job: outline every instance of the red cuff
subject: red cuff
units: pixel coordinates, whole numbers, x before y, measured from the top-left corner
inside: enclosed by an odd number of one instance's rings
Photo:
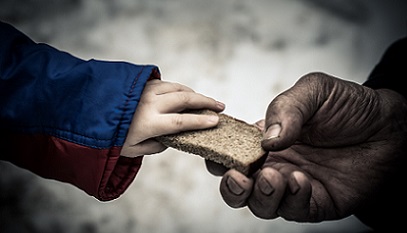
[[[9,135],[2,134],[0,140],[1,158],[7,160],[20,167],[27,169],[40,176],[47,178],[69,183],[81,189],[101,201],[107,201],[115,199],[125,192],[134,179],[140,168],[142,161],[142,157],[130,158],[120,156],[121,147],[116,147],[105,149],[97,149],[84,146],[51,136],[37,135],[7,134]]]

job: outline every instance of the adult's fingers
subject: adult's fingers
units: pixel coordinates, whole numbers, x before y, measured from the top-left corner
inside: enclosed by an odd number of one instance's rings
[[[248,200],[248,206],[252,213],[258,217],[264,219],[271,219],[278,218],[277,211],[285,193],[287,184],[287,180],[276,170],[270,167],[266,167],[260,171],[255,179],[255,182],[252,194]]]
[[[226,167],[218,163],[208,160],[205,159],[205,164],[207,169],[212,175],[217,176],[223,176],[229,169]]]
[[[231,207],[235,208],[239,208],[245,206],[246,206],[248,197],[249,197],[252,191],[253,181],[252,179],[247,177],[241,173],[233,169],[227,171],[222,178],[220,185],[220,192],[226,204],[227,204]]]
[[[288,187],[289,187],[284,199],[280,205],[277,214],[287,220],[300,221],[311,221],[310,214],[310,204],[312,192],[312,187],[310,181],[305,174],[299,171],[293,171],[289,176],[288,183]]]
[[[253,124],[255,126],[262,131],[264,131],[265,125],[265,121],[266,120],[262,119],[260,120],[259,120]]]

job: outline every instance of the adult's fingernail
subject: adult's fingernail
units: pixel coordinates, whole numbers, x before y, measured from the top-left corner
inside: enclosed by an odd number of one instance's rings
[[[264,137],[266,140],[271,139],[278,138],[281,131],[281,125],[279,124],[274,124],[270,126],[269,126],[266,131]]]
[[[226,183],[228,187],[228,188],[233,194],[237,195],[241,195],[244,191],[244,190],[232,177],[228,177]]]
[[[274,191],[274,189],[271,185],[267,180],[265,177],[261,177],[258,182],[259,182],[258,185],[260,190],[263,194],[267,196],[271,195]]]

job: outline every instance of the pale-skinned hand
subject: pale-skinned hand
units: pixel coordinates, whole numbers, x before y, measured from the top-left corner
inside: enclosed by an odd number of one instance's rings
[[[144,89],[139,103],[131,123],[127,138],[121,151],[121,156],[132,157],[154,154],[164,151],[167,147],[155,140],[154,137],[181,132],[183,131],[201,129],[213,127],[217,125],[219,120],[217,116],[207,115],[201,115],[186,113],[181,113],[185,110],[192,109],[210,109],[217,112],[223,111],[225,107],[224,104],[198,93],[196,93],[188,87],[177,83],[167,82],[160,80],[152,80],[147,82],[145,89]]]

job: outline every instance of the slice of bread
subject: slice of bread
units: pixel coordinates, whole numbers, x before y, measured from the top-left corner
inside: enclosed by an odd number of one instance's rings
[[[176,134],[160,136],[155,139],[167,146],[182,151],[201,156],[205,159],[221,164],[228,168],[233,168],[248,176],[258,169],[263,164],[267,154],[261,146],[262,134],[261,130],[254,126],[230,116],[222,113],[218,113],[208,110],[201,110],[193,112],[199,114],[218,114],[219,118],[219,123],[216,127],[208,129],[192,131],[187,131]]]

